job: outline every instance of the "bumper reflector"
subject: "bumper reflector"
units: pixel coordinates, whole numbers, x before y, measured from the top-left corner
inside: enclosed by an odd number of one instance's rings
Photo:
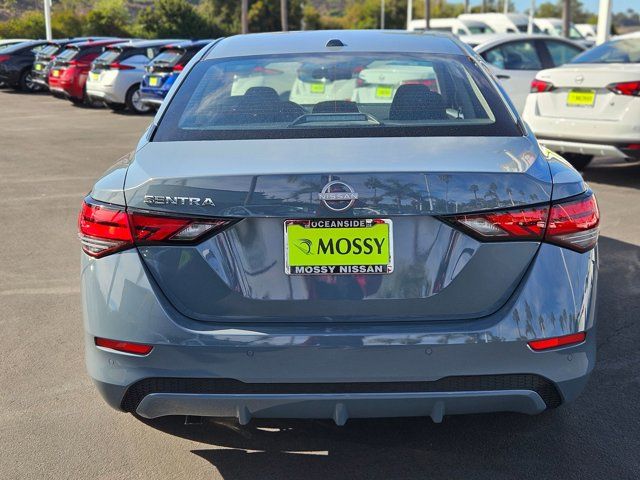
[[[535,351],[540,351],[582,343],[586,337],[586,332],[581,332],[562,336],[530,341],[528,344],[531,349]]]
[[[99,347],[135,355],[141,355],[141,356],[149,354],[152,350],[154,346],[128,342],[95,337],[95,345]]]

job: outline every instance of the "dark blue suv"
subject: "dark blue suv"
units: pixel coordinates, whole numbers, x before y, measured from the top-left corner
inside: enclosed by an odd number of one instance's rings
[[[159,107],[173,84],[184,67],[195,54],[201,49],[214,40],[207,40],[187,41],[178,43],[170,44],[161,49],[158,55],[152,59],[146,67],[146,74],[144,75],[140,91],[141,93],[141,102]]]

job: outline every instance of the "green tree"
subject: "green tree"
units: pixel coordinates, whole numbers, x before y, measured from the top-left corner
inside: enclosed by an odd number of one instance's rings
[[[106,36],[120,36],[125,37],[130,34],[130,16],[124,0],[99,0],[93,9],[87,14],[84,30],[85,35]]]
[[[261,32],[278,31],[282,28],[280,20],[280,0],[255,0],[250,2],[248,15],[249,19],[249,30],[252,32]],[[299,30],[302,13],[301,2],[298,0],[288,0],[288,21],[290,30]]]
[[[135,31],[138,35],[150,38],[169,38],[173,37],[196,38],[205,38],[218,36],[219,32],[211,26],[206,21],[187,0],[156,0],[152,7],[148,7],[140,12],[137,25]]]

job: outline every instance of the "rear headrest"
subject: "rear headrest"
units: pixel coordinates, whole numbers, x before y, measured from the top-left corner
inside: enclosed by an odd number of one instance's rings
[[[390,108],[389,120],[415,120],[446,119],[446,109],[442,97],[439,93],[433,92],[425,85],[415,84],[402,85],[397,89]]]
[[[247,89],[243,97],[247,99],[265,101],[279,101],[279,97],[277,93],[274,88],[268,87],[260,86],[258,87],[251,87]]]

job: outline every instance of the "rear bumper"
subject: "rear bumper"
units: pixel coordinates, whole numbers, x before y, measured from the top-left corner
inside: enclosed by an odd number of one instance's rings
[[[102,101],[112,103],[119,103],[123,104],[125,101],[125,95],[121,94],[118,89],[113,86],[106,86],[102,85],[97,82],[92,82],[88,81],[86,85],[86,92],[88,97],[93,100]]]
[[[591,143],[575,141],[539,138],[540,143],[549,149],[559,154],[568,153],[574,153],[588,155],[622,159],[633,158],[635,153],[631,151],[624,151],[617,146],[598,143]],[[638,154],[640,157],[640,150]]]
[[[105,399],[112,407],[150,417],[174,414],[239,417],[240,422],[252,417],[335,418],[340,424],[344,418],[425,415],[437,419],[445,414],[499,411],[534,413],[572,400],[582,391],[595,362],[595,294],[597,281],[597,251],[580,254],[544,243],[526,276],[510,300],[497,313],[475,320],[415,323],[357,324],[224,325],[181,318],[149,279],[135,249],[94,260],[84,255],[82,276],[87,368]],[[463,377],[493,378],[508,375],[547,380],[557,392],[558,402],[548,402],[530,382],[496,384],[490,389],[471,382],[466,388],[450,388],[447,379]],[[586,330],[588,338],[582,344],[544,352],[534,352],[527,347],[527,340],[563,335]],[[94,346],[94,336],[155,345],[150,355],[140,357],[99,349]],[[402,386],[408,382],[436,382],[410,388]],[[327,390],[318,390],[319,385],[333,385]],[[143,392],[132,402],[133,391]]]

